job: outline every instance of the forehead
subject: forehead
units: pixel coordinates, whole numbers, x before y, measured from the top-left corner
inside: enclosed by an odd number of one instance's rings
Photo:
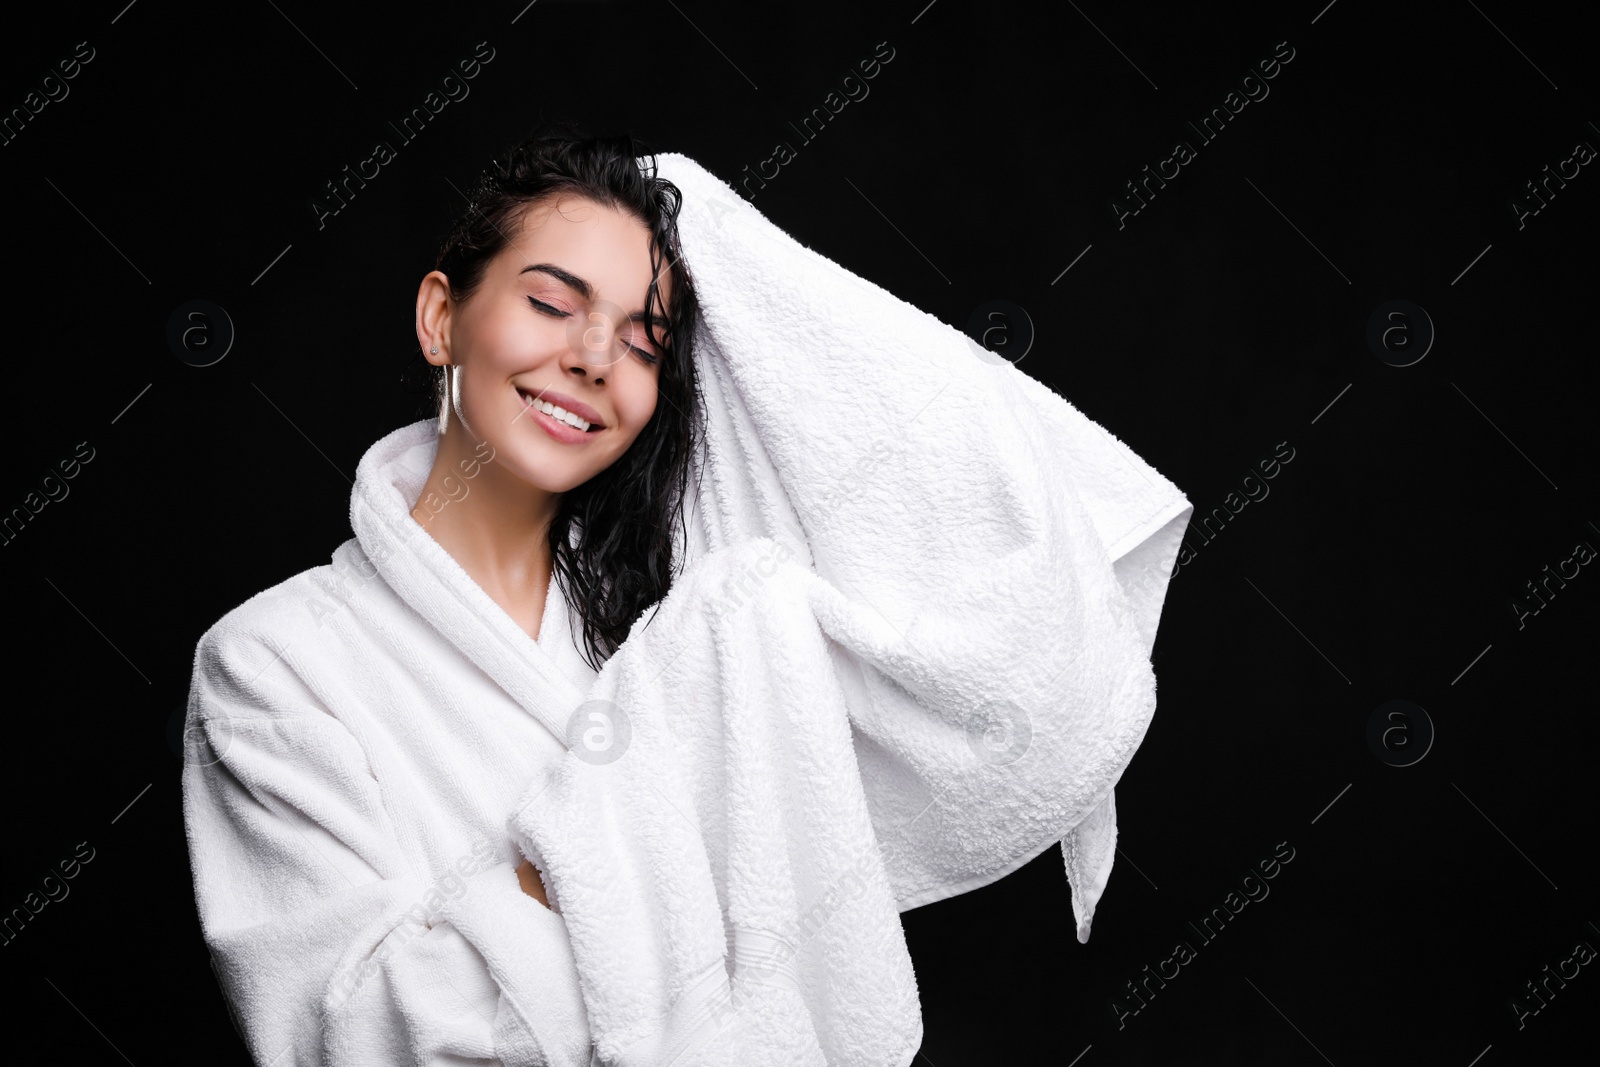
[[[614,301],[631,312],[640,308],[652,277],[650,232],[645,224],[631,214],[572,193],[564,193],[524,209],[508,247],[501,254],[506,267],[514,274],[533,263],[555,263],[590,283],[594,298]],[[671,264],[664,263],[659,286],[663,305],[671,299]],[[531,271],[525,277],[559,285],[549,275]]]

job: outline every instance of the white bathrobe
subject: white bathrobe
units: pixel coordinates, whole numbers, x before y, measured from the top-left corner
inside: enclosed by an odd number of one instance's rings
[[[521,891],[514,869],[521,861],[506,820],[533,775],[567,751],[554,730],[517,703],[518,679],[492,677],[440,632],[462,623],[516,646],[513,654],[578,686],[595,677],[573,644],[566,603],[553,583],[536,644],[409,515],[435,454],[434,422],[426,419],[382,438],[362,460],[353,497],[383,510],[402,536],[353,538],[336,549],[332,563],[304,571],[250,598],[207,630],[197,645],[190,699],[182,798],[200,918],[218,977],[256,1063],[279,1067],[475,1063],[578,1065],[590,1062],[589,1035],[563,919]],[[449,619],[410,589],[397,592],[374,566],[376,556],[392,571],[428,575],[460,597],[461,618]]]

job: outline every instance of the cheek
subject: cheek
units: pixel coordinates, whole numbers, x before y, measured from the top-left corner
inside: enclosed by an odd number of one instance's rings
[[[489,381],[489,377],[479,366],[458,366],[453,373],[458,402],[469,413],[481,413],[487,396]]]
[[[561,339],[562,329],[548,320],[539,320],[531,310],[514,305],[484,304],[466,325],[466,363],[476,369],[480,377],[507,377],[527,368],[530,363],[546,355]]]
[[[633,421],[636,431],[640,432],[653,416],[658,406],[663,403],[652,379],[647,390],[642,390],[633,412]]]
[[[659,397],[659,371],[655,368],[645,366],[633,357],[629,357],[631,364],[613,369],[619,372],[611,383],[618,387],[613,395],[613,400],[623,424],[635,435],[649,422],[657,407],[666,402]]]
[[[497,374],[496,368],[475,364],[456,369],[452,375],[454,383],[452,402],[459,418],[474,435],[481,438],[486,433],[506,432],[511,420],[519,413],[521,405],[515,391],[506,385],[504,374]]]

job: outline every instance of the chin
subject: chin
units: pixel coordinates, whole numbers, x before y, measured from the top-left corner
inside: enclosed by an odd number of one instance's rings
[[[561,493],[580,486],[605,469],[607,464],[603,462],[595,463],[595,456],[585,456],[581,463],[564,451],[568,447],[551,441],[547,448],[525,446],[517,450],[514,472],[522,481],[548,492]]]

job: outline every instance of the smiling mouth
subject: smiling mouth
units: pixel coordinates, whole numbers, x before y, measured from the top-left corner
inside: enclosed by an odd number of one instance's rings
[[[577,426],[552,413],[557,406],[548,401],[542,400],[533,396],[520,388],[516,388],[517,394],[524,400],[525,408],[537,411],[574,430],[579,430]],[[601,423],[589,423],[586,433],[597,433],[605,428]],[[552,411],[545,411],[541,405],[551,407]]]

